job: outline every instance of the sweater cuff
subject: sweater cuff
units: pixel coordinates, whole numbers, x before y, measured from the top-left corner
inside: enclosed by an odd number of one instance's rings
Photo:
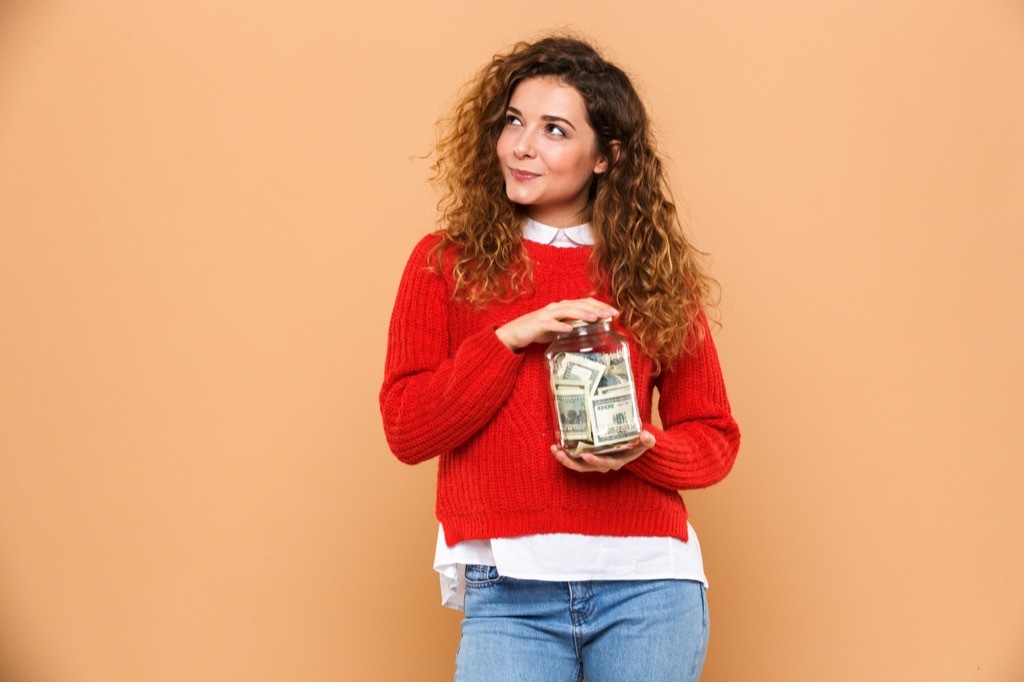
[[[655,437],[655,446],[640,457],[626,465],[626,469],[638,477],[661,487],[674,490],[705,488],[721,480],[732,469],[739,443],[739,433],[730,417],[728,425],[701,424],[683,431],[677,428],[669,432],[648,423],[642,426]]]

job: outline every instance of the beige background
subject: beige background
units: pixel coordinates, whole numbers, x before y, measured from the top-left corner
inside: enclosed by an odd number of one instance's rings
[[[465,79],[496,51],[550,27],[575,26],[634,74],[651,106],[679,198],[724,290],[718,343],[744,442],[735,471],[721,486],[688,494],[712,583],[713,633],[705,681],[1024,680],[1024,480],[1022,272],[1024,239],[1024,6],[1019,0],[917,0],[631,3],[414,3],[179,1],[173,2],[0,0],[0,680],[18,682],[450,680],[459,615],[441,608],[432,571],[434,464],[405,468],[386,452],[376,404],[392,295],[409,249],[433,225],[435,195],[426,181],[433,126]]]

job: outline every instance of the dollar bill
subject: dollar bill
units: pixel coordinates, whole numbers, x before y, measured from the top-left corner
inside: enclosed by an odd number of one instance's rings
[[[628,356],[624,351],[607,352],[564,352],[552,358],[551,388],[555,399],[556,411],[562,446],[577,457],[588,449],[606,451],[630,447],[628,443],[638,437],[641,431]]]
[[[613,386],[619,386],[632,383],[626,359],[621,350],[609,353],[590,352],[584,353],[563,353],[559,357],[571,356],[579,361],[585,360],[603,367],[597,387],[601,388]]]
[[[598,384],[598,390],[606,388],[610,388],[631,385],[630,377],[626,374],[616,373],[606,370],[602,376]]]
[[[620,352],[607,354],[605,362],[607,372],[615,374],[629,375],[629,367],[628,362],[624,354]]]
[[[587,401],[588,417],[591,427],[591,442],[595,447],[632,440],[640,435],[641,427],[638,418],[633,390],[630,385],[601,389]]]
[[[594,450],[595,446],[591,443],[584,441],[576,443],[575,448],[567,453],[573,456],[578,457],[584,452]]]
[[[588,382],[563,380],[553,386],[559,427],[562,442],[567,445],[572,442],[591,441],[591,430],[588,411],[590,388]]]
[[[587,359],[578,354],[570,353],[562,353],[556,361],[556,371],[553,381],[556,386],[566,381],[581,381],[586,383],[589,389],[588,394],[593,394],[597,389],[606,369],[606,364]]]
[[[582,352],[580,353],[574,353],[574,355],[605,365],[607,365],[608,354],[595,352]]]

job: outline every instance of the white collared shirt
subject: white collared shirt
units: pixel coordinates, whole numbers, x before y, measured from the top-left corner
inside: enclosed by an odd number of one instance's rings
[[[565,228],[555,228],[528,218],[524,225],[523,237],[530,241],[565,248],[594,245],[594,240],[589,224],[585,223],[577,226]]]
[[[467,540],[450,547],[446,544],[443,526],[439,525],[433,568],[439,573],[443,606],[463,610],[465,586],[464,570],[467,564],[495,565],[501,575],[521,579],[562,581],[683,579],[699,581],[707,586],[699,542],[695,531],[688,522],[688,542],[672,537],[621,537],[572,534],[542,534],[485,540]],[[528,219],[524,225],[524,239],[565,248],[593,245],[594,241],[589,224],[560,229]]]

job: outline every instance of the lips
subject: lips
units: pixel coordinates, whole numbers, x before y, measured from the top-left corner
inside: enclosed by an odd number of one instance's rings
[[[518,181],[527,181],[539,177],[539,174],[532,173],[525,171],[517,169],[509,168],[509,175],[514,179]]]

